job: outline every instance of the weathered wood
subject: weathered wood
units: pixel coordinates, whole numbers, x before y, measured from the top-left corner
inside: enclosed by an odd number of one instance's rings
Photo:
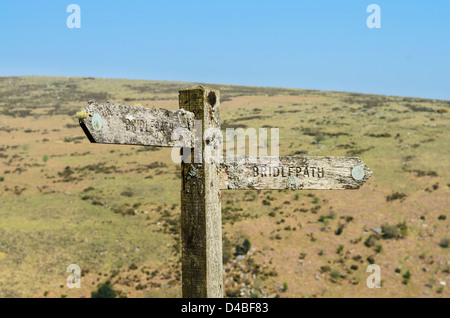
[[[208,297],[219,298],[223,297],[222,239],[221,218],[221,206],[218,170],[218,163],[209,163],[205,161],[205,152],[206,146],[205,141],[202,137],[202,157],[201,162],[195,164],[194,151],[191,151],[191,163],[182,162],[181,217],[182,289],[183,297],[192,298],[203,298]],[[220,128],[220,111],[219,92],[201,87],[197,87],[179,92],[179,107],[195,114],[195,120],[202,120],[202,136],[207,128]],[[187,148],[182,150],[186,152]]]
[[[370,178],[372,172],[362,160],[356,157],[280,157],[222,156],[216,152],[222,149],[220,134],[220,92],[200,87],[179,91],[179,111],[174,111],[128,106],[107,103],[100,105],[92,101],[83,109],[87,114],[80,114],[80,124],[90,141],[99,143],[178,147],[182,147],[181,216],[182,286],[183,297],[193,298],[216,297],[223,297],[222,239],[221,216],[221,189],[358,189]],[[201,121],[201,131],[195,137],[194,122],[198,124],[197,120]],[[223,159],[222,163],[214,162],[209,155],[213,152],[218,159]]]
[[[225,156],[219,172],[221,189],[359,189],[370,177],[373,173],[359,157],[309,157],[295,156],[275,157],[263,156],[259,157],[241,156]]]
[[[192,135],[194,114],[181,110],[174,111],[161,109],[148,108],[107,103],[103,104],[98,104],[95,102],[90,102],[83,110],[89,115],[79,120],[80,124],[90,141],[94,143],[138,145],[166,147],[180,146],[193,147]],[[180,133],[174,141],[172,138],[172,134],[175,130]]]

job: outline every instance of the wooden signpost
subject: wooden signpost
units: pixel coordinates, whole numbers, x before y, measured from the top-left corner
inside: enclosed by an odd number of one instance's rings
[[[182,264],[182,289],[183,297],[192,298],[223,298],[222,237],[221,206],[221,190],[260,189],[358,189],[369,179],[372,172],[358,157],[306,157],[298,156],[276,157],[224,156],[217,160],[207,160],[213,144],[210,137],[205,138],[205,132],[212,129],[220,130],[220,97],[218,91],[199,86],[179,92],[179,110],[175,111],[90,102],[84,109],[85,116],[78,121],[91,142],[96,143],[119,144],[170,147],[178,147],[182,148],[181,177],[181,242]],[[195,140],[194,125],[195,121],[201,122],[200,133],[201,140]]]

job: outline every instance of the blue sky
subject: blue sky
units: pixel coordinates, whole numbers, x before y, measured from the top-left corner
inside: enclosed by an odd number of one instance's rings
[[[433,98],[450,100],[450,1],[378,0],[252,1],[248,0],[182,1],[43,0],[39,1],[0,0],[0,76],[28,75],[84,76],[179,81],[300,88]],[[81,29],[69,29],[65,23],[69,14],[65,10],[72,3],[81,6]],[[381,29],[367,28],[367,5],[378,4],[381,9]]]

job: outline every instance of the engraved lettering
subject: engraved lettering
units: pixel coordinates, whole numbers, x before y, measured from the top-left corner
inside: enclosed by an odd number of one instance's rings
[[[151,119],[149,122],[148,120],[145,126],[145,132],[151,132],[150,127],[152,126],[152,122],[153,122]]]
[[[254,166],[253,169],[254,174],[252,175],[255,177],[257,177],[259,173],[258,172],[258,166]]]
[[[253,177],[288,177],[292,176],[301,177],[310,177],[323,178],[325,174],[324,168],[314,167],[306,167],[284,166],[252,166],[253,173]]]
[[[260,168],[260,173],[261,177],[267,176],[265,174],[266,170],[266,166],[265,168],[264,166]]]
[[[305,167],[304,170],[304,176],[310,177],[309,176],[309,174],[308,167]]]
[[[126,130],[129,131],[131,130],[131,123],[129,119],[126,119]]]
[[[277,167],[273,167],[273,175],[274,177],[278,177],[280,173],[280,169]]]
[[[322,168],[318,168],[317,174],[318,178],[323,178],[324,176],[324,169]]]
[[[124,121],[126,130],[129,131],[144,133],[147,132],[153,132],[155,129],[165,134],[170,132],[174,130],[174,123],[164,121],[160,122],[153,120],[146,121],[142,119],[131,119],[125,118]]]

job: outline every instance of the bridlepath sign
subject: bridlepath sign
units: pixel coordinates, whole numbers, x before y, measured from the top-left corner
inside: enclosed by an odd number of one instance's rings
[[[119,105],[110,103],[100,104],[91,101],[84,109],[85,116],[78,121],[91,142],[96,143],[153,146],[181,148],[181,242],[182,264],[182,289],[183,297],[192,298],[223,297],[221,190],[276,189],[358,189],[369,179],[373,172],[358,157],[250,156],[223,156],[217,150],[222,150],[220,138],[216,138],[220,129],[220,96],[218,91],[199,86],[179,92],[179,111]]]

